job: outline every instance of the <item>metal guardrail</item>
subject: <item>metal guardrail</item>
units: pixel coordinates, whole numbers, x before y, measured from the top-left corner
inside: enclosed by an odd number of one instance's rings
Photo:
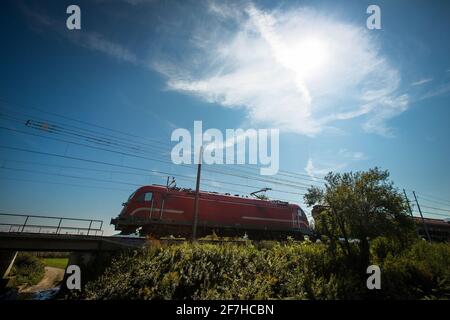
[[[103,221],[101,220],[90,219],[70,218],[63,217],[45,216],[21,214],[0,213],[0,232],[13,232],[20,233],[26,232],[29,233],[43,233],[60,234],[83,235],[103,235]],[[30,219],[41,219],[53,221],[55,225],[45,224],[36,224],[30,223]],[[63,224],[68,221],[75,222],[75,221],[87,224],[89,223],[87,227],[73,225],[69,226]],[[24,223],[8,222],[1,222],[6,217],[12,219],[24,219]],[[97,227],[95,224],[101,224]],[[4,231],[2,226],[6,231]]]

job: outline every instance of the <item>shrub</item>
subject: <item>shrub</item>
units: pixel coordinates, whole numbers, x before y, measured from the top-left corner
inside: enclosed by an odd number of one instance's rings
[[[336,266],[336,258],[329,255],[325,245],[308,243],[292,243],[285,244],[272,243],[259,249],[252,245],[181,244],[158,248],[143,252],[128,254],[114,260],[104,274],[95,281],[88,283],[81,295],[72,297],[92,299],[255,299],[281,299],[285,298],[312,299],[338,298],[350,292],[345,286],[346,281],[336,280],[340,276],[333,272],[339,270]]]
[[[290,241],[286,243],[265,242],[254,245],[248,243],[243,245],[229,244],[182,244],[158,246],[147,250],[125,253],[113,259],[102,275],[93,281],[88,282],[82,291],[78,293],[71,292],[71,298],[92,299],[354,299],[379,298],[409,299],[448,298],[449,280],[450,246],[446,244],[433,244],[418,242],[407,250],[399,251],[397,246],[386,239],[379,239],[372,242],[372,260],[379,264],[382,271],[382,290],[368,290],[366,286],[367,275],[358,273],[359,268],[337,247],[330,251],[328,244]]]
[[[400,244],[396,240],[385,237],[378,237],[371,241],[370,250],[373,264],[380,264],[390,255],[396,256],[398,254],[402,251]]]
[[[450,299],[450,244],[429,243],[424,241],[417,241],[414,245],[397,256],[389,255],[381,265],[382,275],[382,290],[386,297],[392,299]]]
[[[14,264],[12,271],[12,275],[14,276],[14,281],[15,285],[34,285],[38,283],[43,277],[45,272],[45,268],[43,263],[35,256],[31,254],[27,253],[19,253],[16,258]]]

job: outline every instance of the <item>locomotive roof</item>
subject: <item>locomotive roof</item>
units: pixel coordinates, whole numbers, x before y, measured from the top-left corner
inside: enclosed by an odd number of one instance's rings
[[[442,219],[428,218],[423,218],[424,222],[427,224],[431,225],[442,226],[448,228],[450,228],[450,223]],[[422,218],[420,217],[414,217],[414,219],[418,224],[422,224]]]
[[[292,207],[296,207],[300,208],[300,206],[296,204],[284,201],[274,200],[265,200],[252,198],[248,198],[237,194],[233,195],[228,193],[222,193],[206,191],[200,190],[200,194],[203,195],[217,196],[219,197],[230,198],[248,201],[277,205],[280,205]],[[137,190],[157,191],[163,193],[171,192],[174,193],[186,193],[191,194],[195,193],[195,190],[188,188],[167,188],[166,186],[158,185],[146,185],[148,186],[143,186],[137,189]]]

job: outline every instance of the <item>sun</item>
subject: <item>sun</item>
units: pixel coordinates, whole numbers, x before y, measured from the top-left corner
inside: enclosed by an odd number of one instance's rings
[[[307,37],[297,43],[293,46],[291,58],[292,60],[292,64],[296,73],[306,78],[313,77],[320,75],[323,71],[326,64],[328,60],[328,44],[322,39],[318,37]]]
[[[326,66],[330,60],[330,44],[325,38],[311,35],[312,36],[305,36],[299,39],[298,38],[292,39],[281,46],[277,46],[277,59],[279,63],[293,72],[294,72],[297,78],[305,80],[320,78],[326,70]]]

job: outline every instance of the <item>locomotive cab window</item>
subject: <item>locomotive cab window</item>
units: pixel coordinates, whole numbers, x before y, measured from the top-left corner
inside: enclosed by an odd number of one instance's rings
[[[147,202],[148,202],[152,201],[153,197],[153,193],[152,192],[149,192],[145,193],[144,197],[144,201]]]
[[[153,198],[153,193],[151,192],[145,192],[138,196],[138,197],[136,201],[141,202],[151,202]]]
[[[305,218],[306,216],[302,209],[298,209],[297,214],[298,212],[298,216]]]

